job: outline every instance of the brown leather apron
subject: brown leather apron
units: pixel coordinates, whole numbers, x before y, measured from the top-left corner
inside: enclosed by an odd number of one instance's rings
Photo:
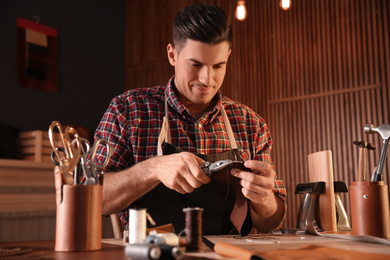
[[[202,186],[191,193],[187,194],[181,194],[160,184],[154,189],[143,196],[137,203],[137,207],[146,207],[150,215],[154,218],[158,225],[173,223],[176,232],[180,232],[185,227],[183,208],[188,207],[200,207],[204,209],[203,216],[203,234],[207,235],[228,234],[238,233],[242,235],[247,235],[250,231],[252,227],[248,202],[241,192],[241,187],[238,179],[230,174],[231,167],[226,167],[221,172],[213,173],[213,177],[211,182]],[[230,144],[232,149],[218,154],[194,154],[206,161],[213,162],[221,160],[229,159],[233,161],[241,161],[240,153],[237,146],[230,123],[227,117],[226,112],[221,104],[220,109],[227,132]],[[165,100],[165,114],[158,142],[158,152],[158,156],[181,152],[183,151],[171,144],[171,134],[169,124],[169,114],[167,102]]]

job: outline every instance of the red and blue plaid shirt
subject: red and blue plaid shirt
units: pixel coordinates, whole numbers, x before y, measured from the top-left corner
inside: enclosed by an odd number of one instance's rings
[[[181,150],[195,153],[212,154],[220,153],[231,149],[227,133],[219,107],[221,102],[225,109],[233,130],[235,139],[243,160],[256,160],[265,161],[272,164],[270,155],[272,140],[265,121],[249,107],[222,96],[219,91],[217,95],[218,102],[213,110],[205,114],[200,118],[196,118],[179,100],[175,92],[174,83],[174,77],[172,77],[166,86],[160,86],[130,90],[118,96],[113,98],[95,133],[95,140],[102,138],[109,141],[114,151],[106,168],[105,172],[119,171],[128,168],[137,163],[157,155],[157,143],[165,113],[164,106],[164,99],[167,99],[169,110],[169,121],[171,132],[171,143]],[[286,192],[283,181],[275,178],[274,193],[285,201]],[[128,212],[126,210],[119,215],[127,227]],[[96,160],[104,162],[104,155],[103,151],[98,151]]]

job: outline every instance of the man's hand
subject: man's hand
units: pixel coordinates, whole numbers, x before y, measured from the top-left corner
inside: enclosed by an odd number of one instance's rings
[[[161,182],[167,187],[176,191],[182,194],[189,193],[203,184],[210,182],[211,180],[203,171],[199,165],[205,161],[190,153],[184,152],[170,155],[153,157],[136,164],[134,166],[122,171],[116,172],[105,173],[103,189],[103,214],[110,214],[120,211],[148,192]]]
[[[165,186],[178,192],[182,194],[194,192],[192,191],[197,188],[204,184],[208,183],[212,180],[203,172],[199,165],[205,161],[190,153],[184,152],[170,155],[155,157],[155,161],[156,173],[158,178]]]
[[[245,167],[250,168],[253,172],[248,172],[237,169],[232,169],[230,174],[240,179],[240,184],[242,187],[242,194],[251,201],[251,214],[254,225],[259,231],[266,232],[270,231],[277,227],[283,218],[285,209],[284,206],[284,201],[280,198],[274,195],[273,191],[275,174],[276,174],[269,162],[250,160],[245,162]]]
[[[236,177],[240,179],[240,184],[242,187],[242,192],[244,196],[256,204],[262,204],[266,203],[269,198],[273,196],[273,192],[275,172],[274,171],[269,163],[262,161],[245,161],[245,167],[250,168],[252,172],[243,171],[238,169],[232,169],[231,174]]]

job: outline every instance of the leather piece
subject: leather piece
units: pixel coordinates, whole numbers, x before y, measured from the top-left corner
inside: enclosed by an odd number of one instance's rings
[[[230,219],[233,224],[237,230],[242,236],[246,236],[251,231],[253,223],[251,219],[250,212],[249,204],[247,200],[242,193],[238,178],[237,178],[230,174],[230,170],[234,168],[238,168],[244,170],[251,170],[244,166],[242,162],[239,161],[241,157],[238,149],[234,149],[218,154],[201,154],[193,153],[204,160],[212,163],[221,160],[229,159],[235,162],[219,171],[212,174],[211,178],[216,180],[222,183],[227,183],[231,185],[235,190],[235,203],[230,215]],[[166,142],[162,143],[162,151],[164,155],[182,152],[184,152],[180,149],[179,149],[171,144]]]

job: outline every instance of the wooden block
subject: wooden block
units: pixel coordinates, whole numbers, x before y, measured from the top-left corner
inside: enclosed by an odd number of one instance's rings
[[[335,204],[334,189],[334,183],[332,157],[332,152],[328,150],[314,153],[308,155],[309,175],[309,182],[314,182],[325,181],[325,193],[319,195],[318,198],[319,203],[318,216],[316,220],[321,228],[325,231],[337,231],[337,224]]]
[[[24,160],[39,162],[47,162],[51,161],[50,156],[53,149],[50,143],[47,131],[36,130],[34,131],[23,132],[19,134],[19,140],[21,148],[21,152]],[[58,145],[59,141],[59,137],[58,133],[54,133],[55,141]]]

